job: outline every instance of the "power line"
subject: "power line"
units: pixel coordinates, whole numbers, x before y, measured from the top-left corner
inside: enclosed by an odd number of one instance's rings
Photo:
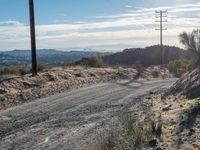
[[[157,30],[161,31],[160,32],[160,41],[161,55],[161,64],[163,64],[164,63],[163,58],[163,31],[166,30],[167,30],[167,28],[163,28],[163,23],[166,22],[167,22],[167,10],[160,10],[158,11],[159,10],[155,11],[156,15],[156,22],[160,23],[160,28],[156,29]]]
[[[31,45],[32,61],[32,74],[33,76],[37,75],[37,65],[36,46],[35,30],[35,23],[34,8],[34,0],[29,0],[29,5],[30,21],[30,29],[31,41]]]

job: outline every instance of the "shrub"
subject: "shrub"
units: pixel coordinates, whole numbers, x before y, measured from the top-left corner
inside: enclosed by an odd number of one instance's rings
[[[153,72],[152,70],[152,74],[153,78],[158,78],[160,76],[160,72],[158,70],[154,70]]]
[[[92,67],[98,67],[96,68],[101,67],[105,66],[104,65],[102,57],[94,56],[95,57],[84,58],[81,60],[75,63],[77,65],[85,66]]]
[[[161,138],[163,123],[161,114],[156,120],[155,117],[149,116],[150,122],[138,122],[136,118],[130,113],[124,113],[126,114],[122,114],[119,118],[119,124],[115,128],[111,128],[111,130],[105,132],[105,134],[98,134],[91,143],[87,149],[104,150],[141,150],[145,148],[149,148],[156,147],[158,137],[159,139]]]
[[[39,72],[46,71],[52,68],[52,66],[48,64],[38,64],[38,70]]]
[[[73,66],[75,66],[75,62],[71,61],[73,62],[65,62],[62,66],[63,69]]]
[[[180,77],[184,74],[189,71],[193,68],[193,65],[191,61],[187,60],[173,60],[175,61],[170,61],[168,65],[168,67],[169,71],[175,75],[176,77]]]
[[[137,70],[138,74],[137,76],[141,76],[142,72],[143,74],[144,69],[143,65],[141,63],[137,62],[138,63],[134,64],[133,68],[135,68]]]
[[[161,137],[163,124],[162,120],[162,116],[160,115],[158,119],[159,120],[155,120],[155,118],[151,119],[151,131],[152,135],[154,135],[159,138]]]
[[[200,67],[200,49],[199,51],[200,45],[200,30],[198,29],[195,30],[195,29],[190,33],[188,33],[184,32],[179,35],[180,41],[186,48],[188,50],[192,52],[194,56],[193,58],[195,61],[195,67]]]
[[[123,139],[125,139],[124,144],[126,143],[130,143],[128,144],[129,149],[135,150],[139,150],[143,149],[143,145],[145,141],[145,130],[143,126],[143,124],[139,124],[134,117],[130,114],[126,114],[121,117],[120,122],[122,126],[122,130],[125,134],[123,135]]]
[[[30,72],[28,71],[30,70],[24,69],[26,68],[14,67],[1,67],[0,70],[0,75],[24,75]]]

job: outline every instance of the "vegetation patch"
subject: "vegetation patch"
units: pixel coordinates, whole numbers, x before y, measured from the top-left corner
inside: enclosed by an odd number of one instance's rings
[[[149,111],[138,118],[136,118],[132,112],[122,114],[111,128],[96,135],[90,142],[85,149],[98,150],[150,150],[148,149],[163,150],[165,149],[170,150],[175,150],[179,149],[188,150],[193,150],[200,149],[200,129],[200,99],[194,99],[190,100],[185,97],[180,95],[176,96],[172,96],[164,97],[160,94],[154,94],[148,98],[150,106]]]
[[[169,71],[173,74],[174,74],[175,77],[181,77],[181,76],[189,71],[191,71],[193,69],[193,65],[192,61],[188,60],[173,60],[175,61],[170,61],[167,67],[168,67]]]

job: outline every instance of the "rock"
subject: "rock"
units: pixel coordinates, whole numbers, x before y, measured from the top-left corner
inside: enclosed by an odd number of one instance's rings
[[[169,111],[170,109],[170,107],[166,107],[161,110],[163,111]]]
[[[177,135],[184,131],[183,128],[179,128],[176,132]]]
[[[36,84],[30,82],[24,81],[22,84],[26,87],[24,88],[29,88],[38,87],[40,85]]]
[[[152,91],[148,94],[153,95],[156,93]]]
[[[48,72],[44,74],[44,78],[45,77],[47,81],[57,81],[58,79],[58,78],[55,74],[51,73],[48,73]]]
[[[195,130],[194,129],[190,129],[188,135],[189,136],[193,135],[195,132]]]
[[[95,77],[98,76],[94,73],[93,73],[88,74],[92,77]]]
[[[186,121],[181,121],[179,125],[182,126],[186,125],[187,124]]]
[[[2,102],[6,101],[6,98],[2,96],[0,96],[0,102]]]
[[[149,147],[156,147],[157,145],[158,144],[156,139],[152,140],[148,142]]]
[[[150,97],[147,97],[145,98],[149,100],[153,98],[149,96]]]
[[[74,76],[69,73],[65,73],[61,76],[65,79],[68,79],[73,77]]]
[[[4,94],[7,93],[7,90],[0,88],[0,94]]]
[[[158,147],[157,146],[156,150],[162,150],[162,148]]]
[[[74,75],[77,77],[82,77],[82,73],[75,73]]]

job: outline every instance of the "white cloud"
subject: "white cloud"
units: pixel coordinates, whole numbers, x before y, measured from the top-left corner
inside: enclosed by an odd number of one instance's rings
[[[17,21],[0,21],[0,26],[23,26],[23,24]]]
[[[125,5],[126,8],[132,8],[132,6],[130,5]]]
[[[164,43],[174,45],[180,45],[177,36],[180,32],[185,31],[190,31],[194,28],[198,28],[200,24],[200,21],[198,17],[185,17],[184,13],[185,14],[189,14],[191,11],[191,16],[193,11],[200,13],[200,10],[197,10],[200,6],[200,3],[190,4],[180,5],[169,7],[147,8],[138,8],[134,11],[129,11],[125,13],[113,15],[103,16],[93,16],[93,18],[97,18],[92,22],[76,22],[69,24],[57,24],[37,25],[36,27],[38,48],[55,48],[82,47],[88,47],[97,48],[104,47],[106,50],[106,44],[108,50],[117,50],[116,45],[120,48],[119,44],[124,46],[127,45],[134,47],[142,47],[150,45],[159,43],[159,32],[154,30],[158,25],[155,21],[155,10],[164,9],[169,9],[169,14],[168,22],[166,25],[169,30],[164,32]],[[29,49],[30,45],[29,36],[29,27],[17,21],[5,21],[0,23],[0,49],[14,49],[18,48]],[[106,18],[106,21],[99,21],[98,18]]]

